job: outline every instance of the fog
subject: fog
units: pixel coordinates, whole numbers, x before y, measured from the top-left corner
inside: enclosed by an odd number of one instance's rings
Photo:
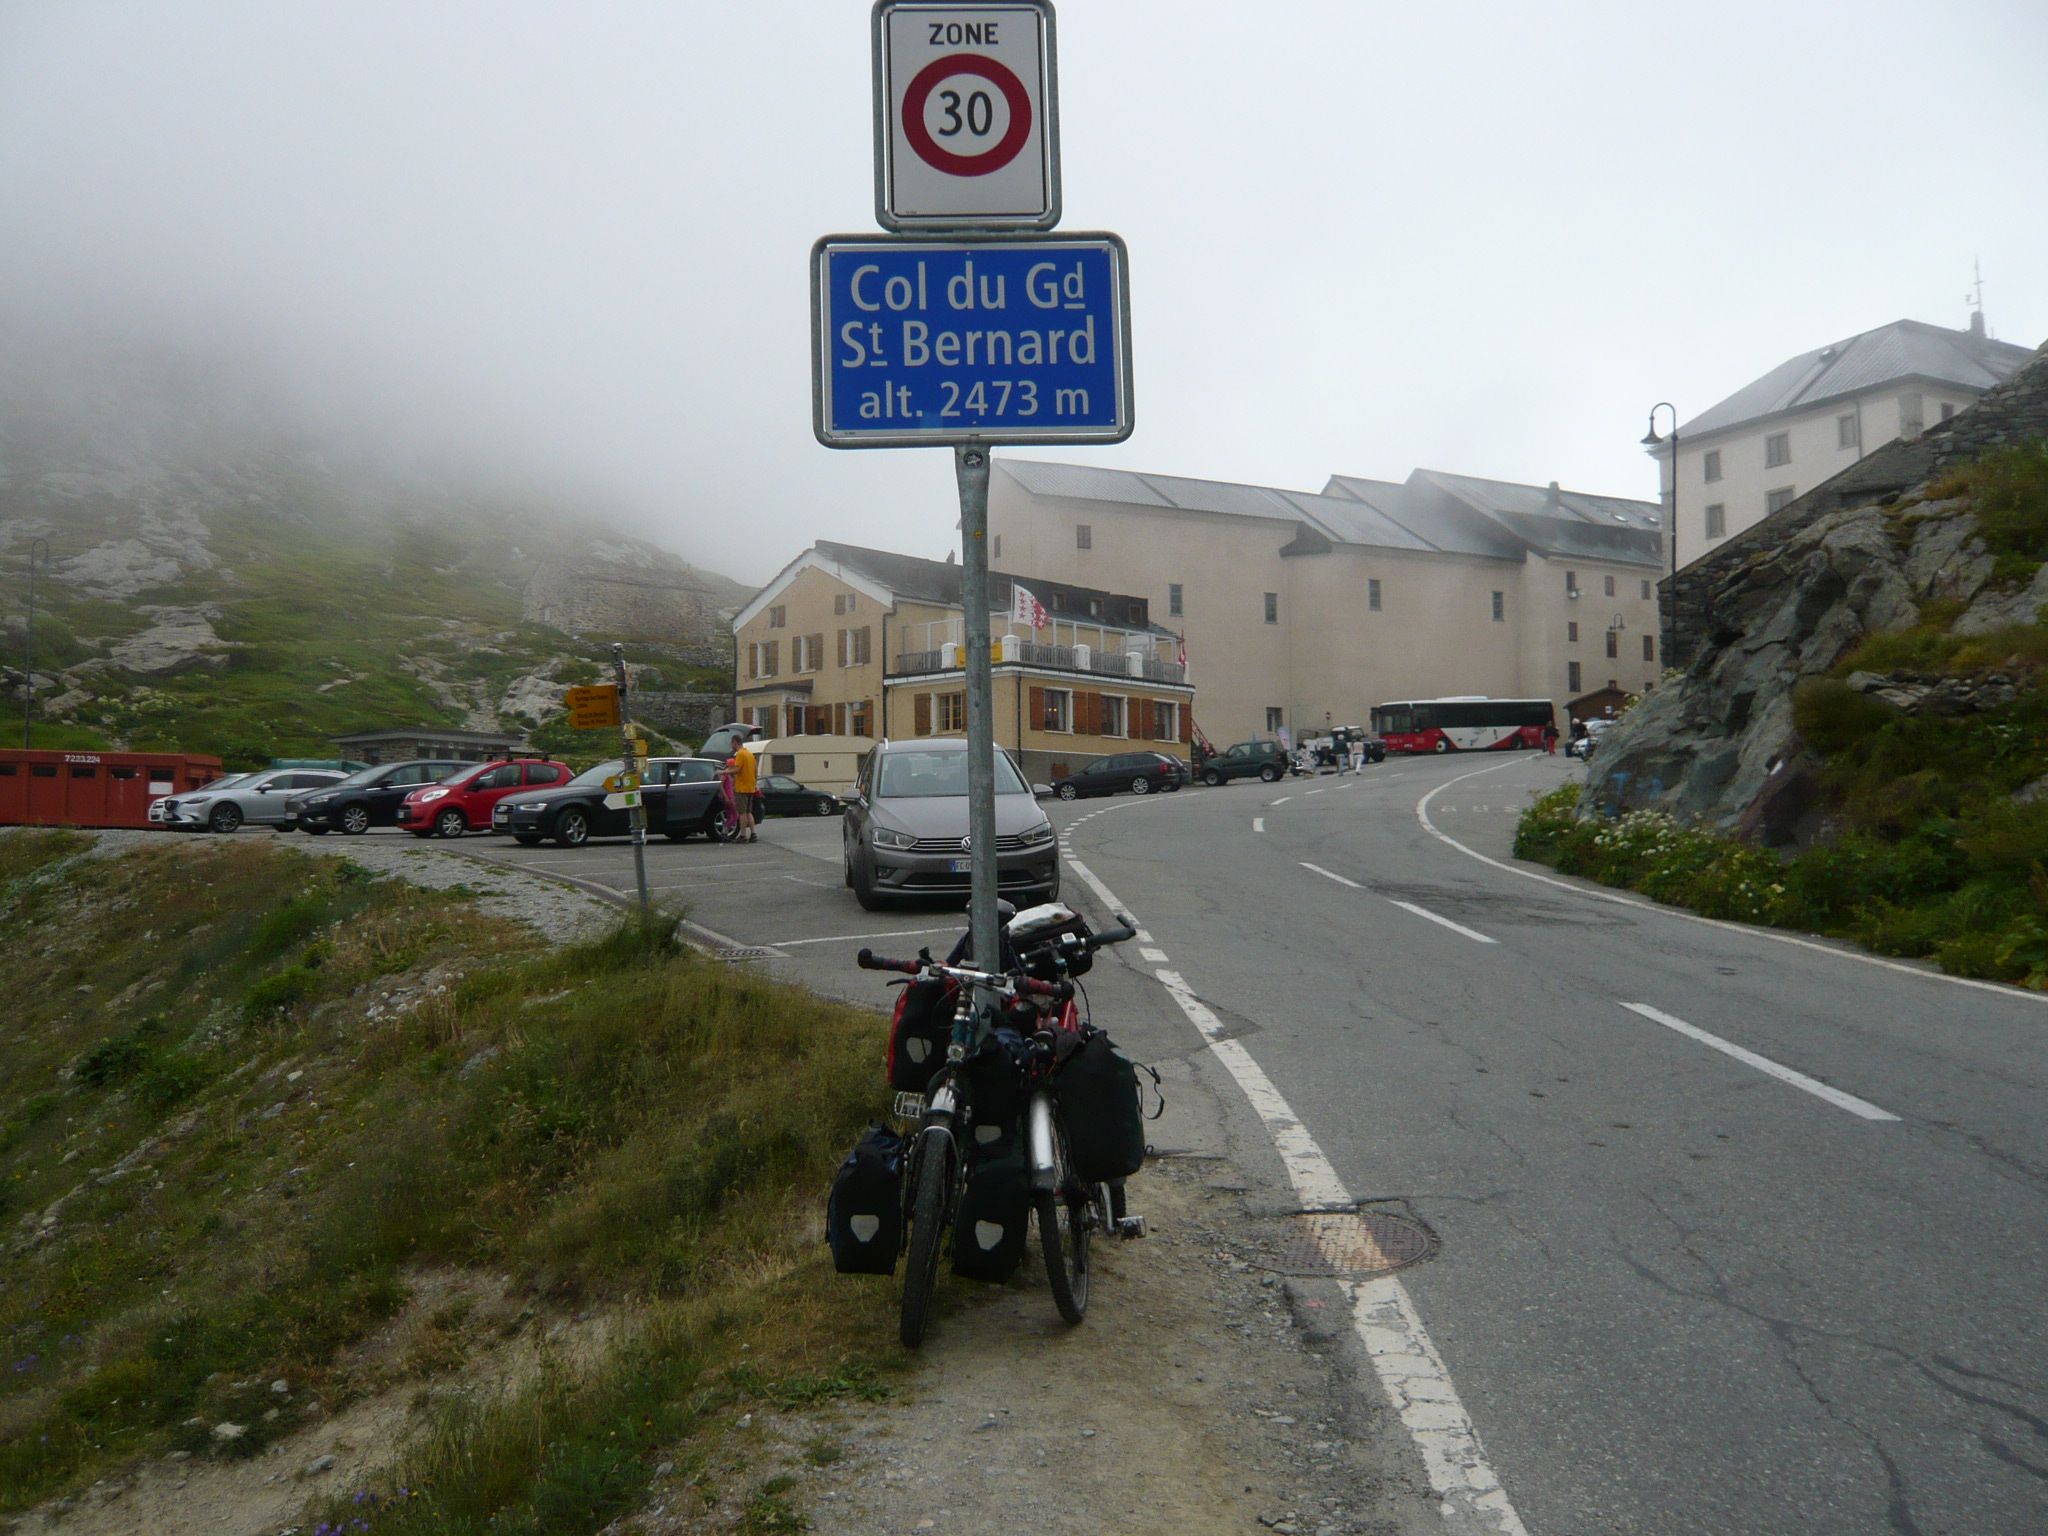
[[[1748,4],[1670,9],[1167,0],[1063,0],[1058,13],[1065,228],[1117,230],[1130,247],[1138,431],[1122,447],[1014,452],[1316,490],[1331,472],[1401,479],[1414,465],[1649,497],[1656,473],[1637,443],[1654,400],[1694,415],[1791,354],[1907,316],[1961,327],[1977,259],[1993,334],[2031,346],[2048,336],[2048,213],[2039,160],[2048,132],[2048,10],[2033,0],[1971,6]],[[818,235],[874,228],[866,0],[782,0],[753,4],[154,3],[0,0],[0,317],[201,352],[363,436],[532,478],[707,567],[756,583],[819,536],[938,556],[956,517],[950,458],[942,449],[831,452],[812,438],[807,255]]]

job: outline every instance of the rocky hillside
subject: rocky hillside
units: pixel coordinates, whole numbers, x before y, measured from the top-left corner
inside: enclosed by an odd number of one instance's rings
[[[39,747],[175,747],[257,764],[276,756],[331,756],[330,733],[431,723],[474,729],[531,730],[555,714],[563,684],[592,679],[612,640],[623,640],[646,686],[682,700],[671,716],[701,716],[703,729],[729,712],[729,618],[749,591],[655,547],[563,512],[533,490],[484,489],[458,472],[380,461],[309,434],[274,403],[173,358],[109,354],[60,375],[0,362],[0,655],[0,707],[20,718],[26,563],[34,539],[49,541],[49,569],[38,582],[34,661]]]
[[[1985,759],[1978,791],[2023,794],[2048,767],[2040,678],[2048,656],[2048,397],[2048,347],[1970,410],[1912,440],[1888,445],[1680,575],[1677,609],[1682,634],[1704,637],[1683,676],[1654,689],[1604,740],[1589,777],[1588,809],[1655,808],[1767,843],[1806,842],[1856,820],[1856,798],[1911,797],[1911,780]],[[1876,737],[1920,740],[1937,761],[1907,754],[1879,763]]]

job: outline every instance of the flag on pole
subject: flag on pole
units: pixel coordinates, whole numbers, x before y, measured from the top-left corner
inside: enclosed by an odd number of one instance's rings
[[[1013,582],[1013,602],[1010,616],[1013,621],[1026,625],[1035,631],[1048,626],[1051,620],[1047,609],[1021,584]]]
[[[1177,655],[1177,662],[1184,672],[1187,665],[1187,651],[1184,632],[1178,636]]]

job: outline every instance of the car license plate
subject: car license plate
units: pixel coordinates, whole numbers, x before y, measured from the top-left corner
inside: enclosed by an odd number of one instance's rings
[[[510,808],[502,805],[494,809],[493,818],[496,821],[505,821],[509,820],[510,814]]]
[[[972,873],[972,859],[954,859],[949,861],[948,868],[949,872],[957,874]]]

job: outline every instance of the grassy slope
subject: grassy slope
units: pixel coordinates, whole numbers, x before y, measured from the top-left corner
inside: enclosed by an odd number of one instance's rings
[[[2048,800],[2019,804],[2013,794],[2048,774],[2048,626],[2037,622],[1974,638],[1953,634],[1954,604],[1926,603],[1919,626],[1872,637],[1825,678],[1807,679],[1794,696],[1801,737],[1822,759],[1822,798],[1832,829],[1823,841],[1786,859],[1678,826],[1668,817],[1637,812],[1612,823],[1580,821],[1575,788],[1552,794],[1523,819],[1517,853],[1717,915],[1831,934],[1888,954],[1933,959],[1949,972],[2048,988]],[[2048,443],[2033,443],[1989,456],[1928,490],[1929,499],[1967,497],[1973,502],[2001,584],[2024,585],[2048,557]],[[2002,672],[2018,685],[2018,697],[2003,707],[1964,717],[1908,716],[1847,687],[1848,674],[1860,670],[1966,677]],[[1904,537],[1916,513],[1910,502],[1894,510]]]
[[[19,1509],[143,1454],[245,1455],[304,1425],[313,1398],[330,1411],[393,1382],[341,1352],[402,1308],[419,1265],[470,1274],[479,1288],[555,1306],[621,1305],[634,1323],[620,1352],[581,1377],[554,1372],[508,1400],[459,1396],[378,1502],[378,1531],[591,1530],[632,1504],[654,1465],[723,1404],[875,1392],[890,1336],[887,1286],[841,1281],[815,1237],[825,1182],[879,1098],[879,1018],[780,989],[631,934],[561,952],[469,909],[466,897],[378,881],[344,860],[304,859],[257,840],[87,860],[74,833],[0,835],[0,916],[11,936],[4,986],[15,1004],[0,1050],[0,1511]],[[399,1367],[425,1381],[491,1340],[467,1336],[460,1312],[438,1321],[445,1345]],[[295,1388],[275,1420],[268,1382],[280,1376]],[[230,1447],[208,1433],[222,1419],[248,1427]]]

